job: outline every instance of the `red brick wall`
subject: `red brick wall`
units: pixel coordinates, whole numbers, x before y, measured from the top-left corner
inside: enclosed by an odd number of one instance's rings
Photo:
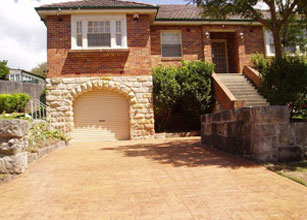
[[[228,31],[232,31],[235,35],[233,39],[234,40],[229,43],[233,43],[232,47],[238,50],[236,58],[236,62],[234,60],[230,62],[236,63],[237,68],[236,72],[242,72],[245,65],[250,65],[250,55],[256,52],[263,53],[263,55],[265,51],[264,46],[264,37],[263,30],[262,26],[253,26],[231,25],[225,25],[223,28],[222,25],[203,25],[203,35],[206,31],[210,32],[223,31],[227,32]],[[210,39],[206,39],[204,36],[204,56],[206,61],[211,61],[211,43]],[[242,40],[240,37],[240,33],[242,32],[244,35]],[[232,69],[234,72],[234,68],[229,68]]]
[[[221,40],[226,40],[228,55],[227,53],[228,60],[229,72],[237,72],[238,68],[238,50],[235,37],[236,37],[235,32],[211,32],[210,37],[211,40],[215,40],[216,39]]]
[[[202,31],[201,26],[159,26],[151,25],[151,58],[153,67],[161,64],[166,65],[173,65],[177,66],[181,63],[181,59],[173,60],[170,58],[162,58],[161,49],[161,34],[160,34],[162,30],[181,30],[182,36],[182,44],[183,58],[187,60],[203,60],[203,52]]]
[[[162,58],[161,53],[161,41],[160,36],[161,30],[182,30],[183,58],[187,60],[204,60],[211,61],[211,41],[205,37],[205,31],[212,32],[217,30],[230,31],[234,31],[228,39],[228,50],[230,61],[230,71],[233,72],[243,71],[243,66],[250,63],[250,54],[256,52],[260,52],[264,53],[264,41],[263,30],[261,26],[251,26],[229,25],[224,26],[218,25],[188,26],[160,26],[150,25],[150,19],[148,15],[141,15],[139,20],[134,20],[132,15],[127,15],[127,24],[128,50],[123,50],[117,51],[113,50],[101,51],[97,50],[75,51],[71,51],[71,23],[69,14],[64,16],[49,16],[46,23],[47,27],[48,43],[48,77],[51,78],[61,77],[115,75],[147,75],[151,74],[151,68],[160,64],[171,65],[180,65],[181,59],[174,60],[167,58]],[[244,32],[244,38],[240,40],[239,33]]]
[[[132,15],[127,15],[127,26],[128,50],[123,50],[117,51],[113,50],[101,51],[96,50],[78,51],[71,51],[71,27],[70,15],[65,16],[49,16],[46,23],[47,27],[48,43],[47,42],[48,56],[48,78],[82,76],[116,75],[147,75],[151,74],[150,43],[150,19],[148,15],[140,15],[139,20],[134,20]]]
[[[215,32],[214,34],[212,34],[213,39],[226,39],[228,46],[229,68],[230,72],[241,72],[245,64],[250,64],[250,54],[257,52],[264,53],[264,41],[263,30],[261,26],[225,25],[223,28],[222,25],[185,26],[162,26],[151,25],[151,54],[152,66],[163,65],[167,65],[176,66],[180,65],[181,61],[169,58],[162,58],[161,53],[161,43],[160,34],[162,30],[181,30],[182,34],[183,58],[187,60],[202,60],[211,61],[211,40],[205,38],[205,32]],[[244,32],[244,39],[239,39],[239,33]],[[221,32],[216,35],[216,31],[225,31],[225,33]]]

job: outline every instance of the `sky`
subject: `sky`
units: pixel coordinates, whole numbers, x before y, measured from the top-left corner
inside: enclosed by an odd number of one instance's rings
[[[39,0],[41,1],[33,0],[0,0],[0,60],[8,60],[8,66],[11,68],[19,68],[29,70],[41,63],[47,61],[46,28],[44,24],[40,19],[34,8],[43,4],[70,1],[68,0]],[[185,0],[133,0],[136,1],[153,4],[186,4]]]

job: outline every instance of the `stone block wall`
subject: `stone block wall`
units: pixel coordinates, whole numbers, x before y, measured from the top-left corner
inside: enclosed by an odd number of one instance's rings
[[[102,77],[84,77],[62,78],[47,79],[46,100],[50,118],[57,118],[57,121],[52,122],[58,127],[65,126],[66,131],[72,131],[74,127],[74,116],[73,103],[75,98],[95,88],[101,89],[105,89],[122,94],[127,97],[130,105],[130,135],[131,139],[135,139],[154,138],[154,117],[152,95],[152,76],[145,75],[143,76],[124,76]]]
[[[25,150],[28,145],[28,132],[30,125],[28,121],[22,120],[0,120],[0,173],[11,174],[19,174],[24,172],[28,165],[28,155]]]
[[[266,106],[264,107],[243,108],[232,110],[227,110],[212,114],[203,115],[201,119],[202,127],[201,136],[202,134],[202,142],[205,146],[217,148],[234,154],[242,155],[246,157],[261,161],[284,161],[299,160],[303,159],[307,146],[307,123],[290,123],[289,116],[290,116],[288,108],[285,106]]]

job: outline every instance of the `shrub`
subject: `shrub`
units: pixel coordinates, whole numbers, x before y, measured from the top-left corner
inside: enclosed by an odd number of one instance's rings
[[[7,61],[5,60],[1,61],[0,62],[0,80],[7,80],[7,77],[9,73],[9,68],[5,65],[7,65]]]
[[[55,143],[59,141],[59,140],[68,141],[71,139],[63,132],[55,129],[51,129],[49,125],[45,122],[40,122],[42,123],[37,123],[33,125],[29,132],[29,148],[26,150],[33,152],[37,151],[40,148],[42,148],[46,146],[46,144]]]
[[[289,105],[291,113],[293,117],[297,114],[303,114],[303,117],[306,117],[306,112],[301,106],[307,105],[307,58],[302,56],[297,56],[293,57],[287,56],[282,58],[273,58],[271,62],[267,66],[261,73],[262,77],[262,85],[260,91],[268,100],[271,104],[276,105]]]
[[[258,53],[256,53],[251,56],[251,61],[253,65],[253,69],[254,68],[260,72],[262,72],[267,68],[269,64],[269,60],[268,59],[263,56],[265,55]]]
[[[21,93],[16,93],[14,94],[0,94],[0,113],[4,112],[8,113],[19,112],[23,112],[25,111],[25,107],[27,103],[30,99],[29,95]]]
[[[43,102],[41,103],[46,104],[46,90],[45,87],[42,91],[41,95],[40,96],[40,102]]]
[[[153,69],[153,93],[154,101],[155,123],[155,128],[157,132],[166,131],[181,131],[200,130],[200,115],[210,111],[213,103],[213,93],[211,75],[214,68],[214,64],[201,61],[185,62],[184,60],[180,68],[161,66]]]

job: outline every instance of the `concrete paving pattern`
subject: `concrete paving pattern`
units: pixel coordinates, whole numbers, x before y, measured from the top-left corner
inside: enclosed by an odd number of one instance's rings
[[[307,220],[307,188],[294,182],[269,171],[258,165],[234,156],[211,149],[203,149],[198,138],[181,138],[175,139],[93,143],[73,143],[66,148],[56,151],[33,163],[24,174],[9,182],[0,185],[0,220],[48,220],[158,220],[268,220]]]

